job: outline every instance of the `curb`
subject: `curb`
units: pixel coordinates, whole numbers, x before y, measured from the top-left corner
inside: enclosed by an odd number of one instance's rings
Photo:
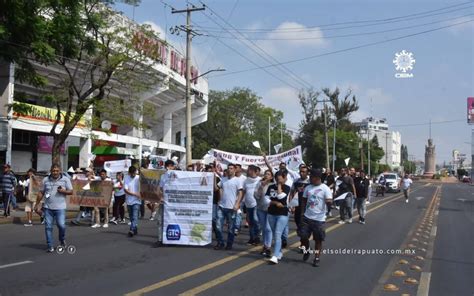
[[[11,224],[23,224],[27,222],[26,219],[26,215],[24,211],[21,217],[16,216],[16,217],[0,218],[0,225]],[[76,217],[77,213],[78,212],[66,212],[66,220],[69,219]],[[35,213],[33,216],[32,222],[40,222],[40,217]]]

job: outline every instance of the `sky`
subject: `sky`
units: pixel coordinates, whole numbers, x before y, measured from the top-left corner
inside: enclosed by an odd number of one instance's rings
[[[451,162],[453,149],[471,155],[471,127],[467,123],[466,98],[474,95],[474,1],[403,0],[369,1],[338,1],[224,0],[202,0],[207,10],[192,12],[192,22],[195,30],[201,34],[193,38],[192,49],[193,64],[197,64],[200,73],[222,67],[227,71],[207,74],[210,90],[227,90],[237,87],[249,88],[262,98],[263,104],[284,112],[284,120],[289,130],[296,132],[303,117],[297,96],[299,90],[309,87],[316,89],[339,87],[344,94],[350,89],[359,101],[360,110],[351,117],[355,121],[371,116],[387,119],[391,130],[399,131],[410,155],[422,161],[429,134],[428,121],[432,121],[432,137],[436,148],[438,164]],[[150,24],[159,34],[160,38],[167,40],[181,52],[185,52],[185,34],[171,35],[169,28],[186,24],[185,14],[171,14],[171,8],[184,9],[187,3],[203,6],[198,0],[181,1],[142,0],[138,8],[118,3],[115,8],[137,22]],[[403,50],[410,52],[415,61],[411,70],[412,78],[395,78],[397,71],[393,62],[395,55]]]

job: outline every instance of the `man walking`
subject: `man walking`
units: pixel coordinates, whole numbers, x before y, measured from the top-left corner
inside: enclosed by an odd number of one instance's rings
[[[294,209],[294,217],[295,223],[297,227],[297,233],[299,233],[301,225],[301,217],[302,219],[301,207],[303,196],[304,191],[306,187],[310,184],[310,179],[308,176],[308,168],[305,166],[300,166],[300,177],[293,184],[290,194],[290,202],[294,198],[298,198],[298,205]],[[304,244],[301,243],[300,250]]]
[[[409,175],[407,174],[405,174],[403,179],[401,180],[399,188],[400,187],[402,187],[406,202],[407,204],[409,201],[409,193],[411,186],[411,185],[413,182],[409,177]]]
[[[235,165],[229,164],[227,168],[228,173],[227,178],[222,179],[220,187],[221,189],[218,211],[217,213],[218,217],[216,225],[217,230],[216,234],[218,243],[214,248],[216,250],[220,250],[224,248],[223,229],[225,220],[227,221],[228,229],[227,243],[225,247],[226,250],[231,250],[233,245],[234,239],[235,220],[236,214],[239,209],[243,194],[243,185],[240,179],[235,176]]]
[[[16,187],[17,183],[16,177],[14,175],[11,171],[11,168],[9,164],[4,164],[3,169],[3,173],[0,177],[0,190],[2,195],[4,208],[4,216],[7,217],[10,215],[10,203],[13,202],[14,195],[14,188]]]
[[[65,224],[66,204],[66,195],[73,195],[73,188],[70,179],[62,174],[59,164],[53,164],[51,167],[51,174],[43,179],[43,186],[38,195],[36,202],[35,211],[38,212],[41,205],[41,200],[45,199],[43,205],[45,220],[45,230],[47,245],[47,252],[52,253],[55,249],[53,246],[53,224],[55,219],[59,233],[59,242],[62,247],[66,247],[65,236],[66,228]]]
[[[139,177],[137,174],[137,169],[135,166],[131,166],[128,171],[128,175],[125,177],[124,184],[124,190],[126,194],[126,202],[130,219],[130,229],[128,233],[128,237],[132,237],[138,233],[137,229],[138,225],[138,217],[140,209],[141,203],[141,196],[139,190]]]
[[[324,224],[326,220],[326,209],[327,203],[332,203],[332,192],[330,188],[321,181],[322,174],[321,170],[316,169],[311,171],[311,184],[307,186],[303,194],[302,206],[302,219],[300,235],[303,246],[303,260],[305,261],[309,259],[310,255],[310,246],[309,239],[312,234],[315,241],[315,257],[313,263],[315,267],[319,266],[322,243],[324,241],[326,233],[325,234]]]
[[[250,165],[247,171],[248,175],[244,183],[243,187],[244,203],[246,208],[249,225],[249,232],[250,238],[248,242],[249,245],[258,245],[260,242],[259,232],[260,233],[258,222],[257,213],[257,202],[254,196],[255,191],[261,179],[258,175],[258,168],[254,165]]]
[[[346,195],[340,206],[340,219],[339,224],[347,223],[348,224],[352,223],[352,219],[353,199],[356,192],[353,179],[348,173],[347,169],[343,168],[341,171],[341,176],[338,180],[340,183],[338,187],[338,196],[343,194],[347,194]],[[348,220],[344,219],[347,214]]]
[[[358,211],[359,215],[359,222],[360,224],[364,224],[366,223],[365,219],[366,213],[366,200],[368,195],[370,184],[369,180],[365,177],[365,172],[360,170],[359,175],[354,180],[356,191],[356,207]]]

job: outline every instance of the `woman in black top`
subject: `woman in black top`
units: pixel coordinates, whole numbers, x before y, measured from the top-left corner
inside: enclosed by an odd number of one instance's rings
[[[273,252],[274,256],[269,260],[276,265],[282,257],[281,247],[282,243],[281,237],[284,230],[288,223],[288,208],[287,206],[288,196],[290,192],[290,188],[286,183],[288,171],[284,169],[277,172],[275,176],[277,183],[269,186],[266,195],[270,202],[267,218],[275,240],[274,250]]]

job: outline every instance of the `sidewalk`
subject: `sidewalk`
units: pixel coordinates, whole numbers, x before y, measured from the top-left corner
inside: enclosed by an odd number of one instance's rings
[[[25,210],[24,212],[24,203],[18,203],[19,208],[15,210],[11,209],[9,218],[4,216],[3,203],[0,207],[0,225],[5,224],[23,224],[27,222]],[[70,219],[76,217],[77,213],[76,211],[68,211],[66,214],[66,219]],[[39,223],[40,221],[40,217],[35,213],[33,213],[33,222],[35,222]]]

